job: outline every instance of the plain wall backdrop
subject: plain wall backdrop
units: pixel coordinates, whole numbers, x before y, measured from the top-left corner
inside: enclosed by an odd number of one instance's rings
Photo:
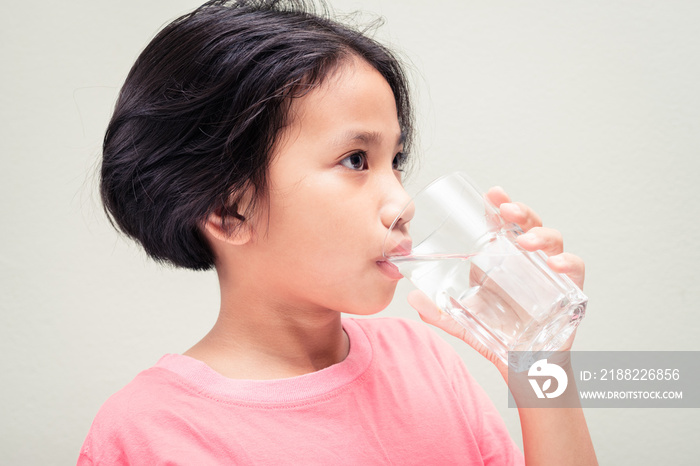
[[[442,173],[465,170],[483,187],[500,184],[515,198],[534,207],[549,226],[562,230],[567,250],[583,257],[588,265],[585,291],[591,300],[573,349],[582,350],[699,350],[697,263],[700,259],[700,190],[695,179],[700,171],[700,3],[692,1],[467,1],[347,0],[331,2],[341,12],[365,10],[387,18],[377,36],[397,49],[410,64],[416,96],[422,165],[406,186],[411,192]],[[0,464],[32,465],[74,464],[93,417],[104,400],[165,353],[185,351],[209,330],[218,312],[218,287],[215,272],[197,273],[160,267],[111,228],[100,207],[96,190],[96,171],[104,129],[121,83],[139,52],[164,24],[201,3],[194,0],[73,0],[69,2],[6,2],[1,22],[0,169],[0,264],[2,383],[0,387]],[[586,414],[600,463],[617,465],[696,464],[698,409],[587,409]],[[467,345],[446,335],[500,410],[514,438],[522,444],[516,410],[507,408],[507,389],[495,370]],[[402,282],[392,305],[383,314],[418,319],[404,298],[411,285]]]

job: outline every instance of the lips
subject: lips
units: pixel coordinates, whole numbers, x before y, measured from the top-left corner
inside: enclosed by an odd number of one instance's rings
[[[382,260],[376,262],[380,269],[385,275],[391,279],[396,280],[403,278],[403,276],[400,272],[396,265],[386,260]]]
[[[382,272],[388,277],[394,280],[397,280],[403,278],[403,276],[396,265],[390,262],[387,258],[410,255],[412,247],[412,241],[408,238],[402,237],[394,241],[392,240],[387,240],[387,247],[385,248],[384,257],[376,262]],[[388,243],[391,241],[395,244]]]

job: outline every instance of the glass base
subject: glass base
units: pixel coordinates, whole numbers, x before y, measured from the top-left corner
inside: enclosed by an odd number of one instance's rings
[[[469,331],[477,341],[483,344],[503,362],[517,372],[527,369],[536,359],[546,358],[548,353],[561,349],[578,326],[585,313],[587,300],[580,302],[570,302],[566,310],[560,310],[559,315],[552,321],[542,326],[541,322],[533,321],[528,329],[525,329],[518,340],[510,345],[505,344],[499,336],[481,324],[479,320],[453,298],[449,298],[446,302],[439,303],[441,308],[463,327]],[[509,357],[510,351],[519,353],[526,352],[531,356],[524,360],[520,357]]]

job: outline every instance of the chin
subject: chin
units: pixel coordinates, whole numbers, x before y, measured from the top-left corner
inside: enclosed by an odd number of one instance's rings
[[[396,286],[394,285],[390,291],[385,291],[372,296],[365,296],[365,299],[361,302],[357,302],[353,301],[351,306],[343,310],[343,313],[353,315],[369,316],[377,314],[387,308],[392,301],[393,300]]]

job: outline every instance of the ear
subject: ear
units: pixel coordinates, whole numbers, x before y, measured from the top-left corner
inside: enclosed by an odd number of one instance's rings
[[[249,242],[252,238],[253,231],[249,221],[248,221],[228,215],[223,222],[220,212],[216,211],[208,216],[203,225],[206,234],[216,240],[225,243],[232,245],[243,245]]]

